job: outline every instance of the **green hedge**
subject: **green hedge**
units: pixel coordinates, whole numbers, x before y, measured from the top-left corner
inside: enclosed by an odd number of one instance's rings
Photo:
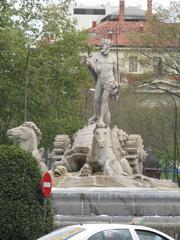
[[[45,221],[44,219],[44,211],[43,198],[41,192],[40,185],[41,175],[36,159],[29,153],[23,150],[16,146],[0,145],[0,239],[6,240],[33,240],[53,230],[53,218],[50,201],[48,201],[47,208],[47,216]]]

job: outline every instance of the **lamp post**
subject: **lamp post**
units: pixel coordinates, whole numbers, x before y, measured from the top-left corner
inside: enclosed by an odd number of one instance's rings
[[[108,31],[108,38],[111,40],[113,40],[113,36],[115,36],[115,41],[116,53],[117,69],[117,73],[118,83],[120,82],[119,75],[119,59],[118,44],[118,36],[120,33],[121,32],[119,28],[118,30],[118,24],[116,24],[116,26],[112,28],[112,29]]]
[[[176,182],[176,169],[177,165],[176,167],[177,149],[177,104],[175,98],[175,97],[171,94],[168,95],[172,98],[174,105],[174,142],[173,157],[173,181]]]
[[[36,49],[36,46],[32,45],[26,47],[28,47],[27,57],[26,58],[25,73],[25,85],[24,100],[24,121],[28,120],[27,119],[27,96],[28,96],[27,92],[28,88],[28,72],[29,60],[31,52]]]

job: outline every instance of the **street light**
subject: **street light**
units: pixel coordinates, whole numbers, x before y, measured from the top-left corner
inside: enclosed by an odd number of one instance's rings
[[[112,28],[112,29],[108,31],[108,38],[111,40],[113,40],[113,36],[115,36],[115,39],[116,53],[117,69],[117,72],[118,84],[120,80],[119,79],[119,60],[118,45],[118,35],[119,35],[121,31],[120,28],[119,29],[117,23],[116,26]]]
[[[36,48],[36,46],[34,45],[28,45],[26,46],[28,49],[26,60],[25,73],[25,86],[24,101],[24,122],[26,122],[27,118],[27,97],[28,93],[27,95],[28,83],[28,73],[29,59],[31,52],[35,50]]]
[[[172,99],[174,103],[174,142],[173,157],[173,181],[176,182],[176,170],[177,166],[176,166],[177,150],[177,104],[175,98],[172,94],[169,94],[169,95]]]

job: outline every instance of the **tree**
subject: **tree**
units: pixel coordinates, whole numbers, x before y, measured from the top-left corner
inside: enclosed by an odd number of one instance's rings
[[[180,8],[180,3],[176,1],[171,1],[169,8],[158,7],[156,10],[156,14],[148,17],[144,27],[144,31],[140,33],[130,34],[128,35],[136,46],[141,56],[139,59],[141,65],[147,66],[146,70],[146,74],[144,77],[144,79],[151,81],[159,77],[167,76],[171,79],[177,80],[180,79],[180,14],[179,16]]]
[[[18,123],[16,122],[22,121],[23,113],[24,89],[24,75],[25,63],[26,51],[25,47],[26,39],[23,33],[15,29],[9,27],[7,28],[0,29],[0,50],[1,48],[0,55],[0,107],[1,111],[0,116],[0,123],[1,127],[0,131],[1,141],[6,142],[6,132],[9,127],[11,122]]]
[[[0,5],[0,28],[2,28],[12,25],[12,21],[11,17],[13,13],[11,12],[13,12],[11,4],[6,0],[1,0]]]
[[[41,175],[38,165],[37,160],[29,153],[23,150],[16,146],[10,146],[0,145],[0,167],[1,171],[0,176],[0,186],[1,190],[0,195],[0,234],[2,239],[13,240],[34,240],[43,235],[53,230],[53,218],[50,201],[48,201],[46,212],[46,219],[44,219],[44,209],[43,198],[40,187]]]
[[[88,74],[80,63],[80,53],[89,49],[86,42],[86,34],[75,31],[74,23],[69,19],[68,14],[67,1],[62,1],[60,5],[56,6],[52,5],[42,9],[42,31],[34,43],[36,46],[32,49],[31,41],[24,30],[20,31],[20,22],[18,27],[1,29],[0,33],[1,37],[0,43],[1,53],[1,63],[0,91],[2,92],[1,99],[1,107],[0,120],[2,128],[0,130],[2,134],[0,139],[2,143],[7,143],[6,132],[8,128],[21,124],[24,120],[24,111],[25,93],[26,91],[27,105],[26,109],[27,113],[27,120],[34,121],[41,129],[43,136],[42,146],[50,148],[56,134],[66,133],[71,135],[85,123],[80,110],[81,102],[81,89],[87,85]],[[53,24],[56,17],[58,24]]]
[[[157,96],[162,95],[161,98],[164,98],[164,103],[166,101],[167,111],[163,121],[160,114],[162,106],[162,104],[156,114],[162,122],[160,126],[159,133],[160,134],[162,128],[167,133],[168,139],[164,145],[164,147],[159,148],[156,145],[156,149],[161,155],[168,156],[168,160],[171,166],[173,158],[174,176],[175,179],[175,169],[177,164],[178,140],[178,103],[180,96],[180,94],[176,91],[178,87],[178,82],[180,79],[180,17],[179,13],[180,11],[180,3],[177,1],[171,1],[169,8],[158,7],[155,14],[147,17],[147,21],[144,25],[144,31],[133,34],[129,34],[130,39],[136,47],[136,54],[138,55],[139,63],[144,70],[144,73],[139,77],[140,81],[137,81],[134,86],[138,92],[151,92],[151,96],[156,99],[155,95]],[[171,132],[168,131],[167,127],[163,128],[165,119],[171,122]],[[152,109],[152,115],[154,110]]]
[[[32,54],[29,66],[28,82],[28,106],[27,113],[28,119],[36,121],[44,134],[43,146],[50,147],[50,143],[52,144],[54,136],[59,133],[63,134],[64,133],[72,135],[79,128],[84,124],[80,110],[81,101],[80,96],[81,88],[87,85],[87,75],[85,70],[80,63],[80,54],[88,48],[86,42],[86,34],[78,32],[75,29],[74,23],[69,19],[68,14],[67,1],[62,1],[61,5],[51,5],[44,9],[43,14],[43,23],[42,36],[37,45],[37,51]],[[56,23],[54,23],[54,19],[56,19]]]
[[[0,19],[0,28],[4,28],[9,26],[17,28],[24,32],[32,38],[34,34],[35,37],[39,32],[40,27],[41,23],[42,11],[42,1],[38,0],[18,0],[20,1],[12,0],[1,0],[0,5],[1,14]]]
[[[23,114],[24,96],[25,76],[26,66],[27,50],[25,46],[30,39],[27,36],[27,31],[31,31],[33,29],[27,26],[32,25],[33,21],[38,12],[37,7],[40,10],[39,0],[32,1],[32,0],[23,1],[23,0],[18,1],[10,0],[2,0],[0,4],[1,15],[0,20],[0,67],[0,99],[1,103],[0,105],[1,109],[0,120],[1,125],[0,134],[0,141],[6,143],[7,141],[6,132],[12,122],[15,124],[22,121]]]
[[[118,102],[111,102],[112,126],[116,125],[125,131],[129,134],[140,134],[142,137],[144,146],[146,151],[150,146],[154,153],[158,158],[162,168],[167,172],[168,168],[173,168],[174,134],[174,108],[172,108],[171,98],[166,95],[158,95],[154,96],[154,94],[134,92],[134,88],[130,91],[122,91],[120,98]],[[179,136],[180,132],[178,127],[177,132],[177,136]],[[180,120],[178,118],[178,126]],[[178,111],[179,114],[179,108]]]

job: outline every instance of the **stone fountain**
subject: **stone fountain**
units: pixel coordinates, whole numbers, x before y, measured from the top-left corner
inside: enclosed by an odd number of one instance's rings
[[[173,181],[154,179],[143,175],[143,163],[147,156],[143,144],[143,140],[139,134],[129,134],[115,126],[110,130],[110,122],[111,116],[108,103],[109,96],[116,100],[118,93],[118,89],[119,85],[117,77],[117,71],[116,61],[109,51],[110,47],[110,40],[103,40],[101,51],[90,58],[83,56],[82,63],[87,65],[94,78],[96,84],[94,102],[94,114],[88,121],[87,125],[74,134],[74,139],[71,146],[69,135],[56,135],[53,145],[54,147],[50,155],[51,161],[51,172],[53,180],[53,186],[52,200],[55,217],[55,222],[57,226],[61,226],[78,223],[93,222],[124,223],[139,223],[155,227],[168,233],[167,229],[177,228],[177,233],[180,228],[180,192],[178,186]],[[11,131],[9,130],[7,135],[12,136]]]
[[[61,137],[61,144],[53,144],[59,146],[59,150],[54,148],[52,154],[54,181],[53,198],[53,206],[55,213],[55,223],[59,226],[76,223],[93,222],[110,222],[119,223],[121,222],[145,224],[159,229],[171,234],[179,231],[180,227],[180,193],[178,185],[169,180],[164,180],[154,179],[143,175],[143,163],[147,156],[143,145],[143,141],[140,135],[136,134],[128,134],[116,126],[110,129],[110,112],[108,102],[108,97],[116,98],[118,93],[117,89],[118,85],[116,74],[116,62],[109,52],[110,43],[108,39],[102,43],[102,50],[91,58],[84,56],[82,62],[87,65],[96,83],[94,105],[94,114],[88,121],[87,125],[82,129],[75,133],[72,147],[70,144],[66,135],[65,140],[66,144],[64,144]],[[63,154],[58,156],[57,152],[63,152]]]

